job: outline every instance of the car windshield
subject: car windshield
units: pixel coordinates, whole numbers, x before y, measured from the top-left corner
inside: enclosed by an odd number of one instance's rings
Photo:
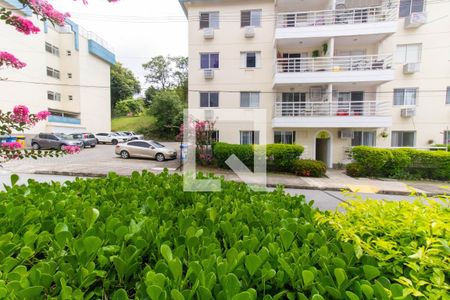
[[[153,141],[152,144],[155,148],[165,148],[165,146],[155,141]]]

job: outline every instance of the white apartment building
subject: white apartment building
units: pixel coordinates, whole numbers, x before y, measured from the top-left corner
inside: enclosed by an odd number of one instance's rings
[[[305,146],[304,158],[323,160],[329,167],[346,161],[346,152],[351,146],[366,145],[381,147],[408,147],[425,148],[431,145],[450,142],[450,2],[445,0],[224,0],[218,1],[196,0],[179,0],[189,21],[189,108],[205,109],[204,117],[216,120],[217,137],[220,141],[232,143],[258,143],[262,137],[248,122],[221,122],[221,113],[229,108],[246,110],[267,109],[267,135],[264,139],[269,143],[293,143]]]
[[[115,63],[115,56],[111,48],[100,38],[68,19],[65,26],[54,26],[47,22],[39,21],[36,16],[32,16],[30,11],[16,9],[14,12],[30,18],[41,30],[39,34],[25,35],[18,32],[11,26],[0,24],[0,51],[8,51],[27,64],[25,68],[19,70],[8,68],[0,69],[0,110],[11,111],[15,105],[22,104],[28,106],[31,112],[35,113],[43,110],[49,110],[52,114],[46,122],[41,122],[35,127],[25,133],[28,137],[40,132],[69,133],[87,131],[91,132],[110,131],[111,127],[110,86],[110,66]],[[17,8],[23,8],[17,0],[0,0],[0,7]]]

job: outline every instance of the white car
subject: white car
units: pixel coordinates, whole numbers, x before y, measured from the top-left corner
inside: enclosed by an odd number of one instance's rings
[[[118,135],[119,134],[108,132],[110,133],[99,133],[95,134],[98,144],[104,144],[109,143],[115,145],[116,145],[119,143],[123,143],[129,140],[127,137]]]
[[[122,132],[118,132],[121,133],[123,135],[128,137],[130,141],[131,140],[142,140],[144,139],[144,135],[140,135],[135,133],[136,132],[128,131],[124,131]]]

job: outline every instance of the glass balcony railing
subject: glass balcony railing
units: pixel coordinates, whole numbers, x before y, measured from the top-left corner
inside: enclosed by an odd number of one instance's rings
[[[67,117],[51,115],[51,116],[48,117],[48,122],[55,123],[61,123],[68,124],[79,125],[81,124],[81,120],[77,118]]]

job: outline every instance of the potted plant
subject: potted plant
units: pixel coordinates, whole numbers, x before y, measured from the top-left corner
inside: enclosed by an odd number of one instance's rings
[[[383,138],[388,138],[389,135],[387,131],[384,131],[380,133],[380,136]]]

